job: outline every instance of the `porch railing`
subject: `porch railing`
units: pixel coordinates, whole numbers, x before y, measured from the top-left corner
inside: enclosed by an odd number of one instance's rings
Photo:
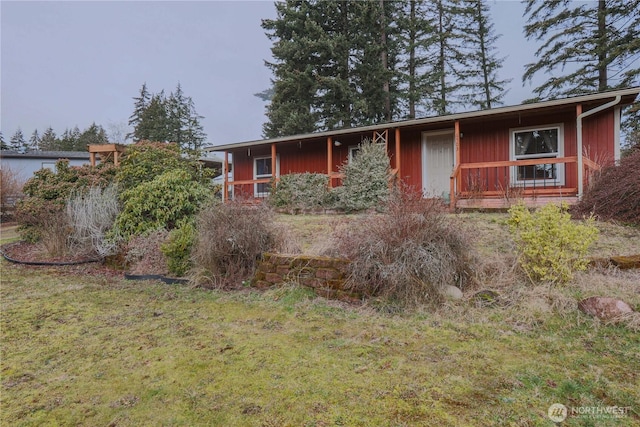
[[[552,195],[577,195],[578,190],[575,184],[576,179],[566,179],[573,175],[577,176],[575,167],[569,175],[566,165],[577,164],[577,156],[569,156],[569,157],[487,162],[467,163],[458,164],[453,170],[450,179],[450,208],[455,208],[457,199],[484,198],[504,198],[509,199],[523,196]],[[587,185],[601,167],[587,157],[583,157],[584,172],[583,177]],[[520,180],[515,179],[519,167],[533,167],[542,172],[542,176],[526,177]],[[558,165],[564,165],[565,180],[561,180]],[[565,185],[567,181],[572,182],[574,186]],[[544,177],[545,171],[551,175]]]

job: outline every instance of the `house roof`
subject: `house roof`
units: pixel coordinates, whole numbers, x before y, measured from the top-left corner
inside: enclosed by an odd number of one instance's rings
[[[13,158],[36,159],[72,159],[89,160],[90,156],[89,152],[83,151],[34,151],[22,152],[11,150],[2,150],[0,153],[0,157],[5,158]]]
[[[624,89],[603,92],[567,98],[501,107],[490,109],[467,112],[385,123],[374,125],[313,133],[259,140],[249,141],[206,147],[204,151],[226,151],[239,148],[249,147],[281,142],[298,141],[363,132],[370,132],[393,128],[402,128],[430,124],[444,124],[458,120],[475,119],[504,116],[516,113],[560,107],[565,107],[570,105],[608,101],[618,96],[622,96],[621,105],[632,104],[640,92],[640,87],[633,87]]]

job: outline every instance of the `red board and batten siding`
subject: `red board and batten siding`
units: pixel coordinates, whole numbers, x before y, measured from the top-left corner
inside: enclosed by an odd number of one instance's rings
[[[564,157],[576,156],[577,143],[575,110],[565,108],[549,113],[532,112],[520,115],[516,114],[496,120],[479,119],[461,120],[460,159],[461,164],[510,160],[511,129],[549,126],[562,123],[564,131]],[[323,137],[299,141],[283,142],[276,145],[279,162],[280,175],[309,172],[316,173],[327,173],[327,139]],[[400,177],[406,184],[420,189],[422,185],[422,132],[454,129],[453,123],[440,123],[426,126],[407,127],[400,129],[401,149],[401,164]],[[583,145],[590,158],[600,164],[614,158],[614,111],[611,109],[586,118],[583,123]],[[231,150],[233,157],[234,180],[253,180],[254,158],[271,156],[271,144]],[[338,172],[340,165],[347,161],[350,147],[358,145],[365,137],[372,138],[371,133],[356,133],[349,135],[339,135],[332,138],[332,172]],[[509,185],[508,171],[489,168],[481,178],[487,182],[497,183],[505,187]],[[566,165],[565,174],[565,188],[577,188],[577,164]],[[388,151],[392,168],[396,168],[395,149],[395,130],[390,126],[388,137]],[[235,188],[236,194],[253,195],[253,185],[242,185]],[[469,191],[470,177],[462,177],[462,191]],[[585,105],[585,111],[594,107]],[[334,184],[339,184],[339,180],[334,180]]]

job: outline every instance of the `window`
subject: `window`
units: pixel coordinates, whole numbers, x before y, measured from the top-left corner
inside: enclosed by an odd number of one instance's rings
[[[512,182],[519,185],[530,186],[550,186],[564,185],[564,163],[544,164],[544,159],[555,159],[563,156],[563,129],[562,124],[543,128],[517,129],[511,131],[511,154],[513,160],[541,159],[541,163],[533,165],[518,166],[512,167]]]
[[[254,159],[254,179],[260,179],[271,178],[273,177],[272,164],[271,157],[258,157]],[[255,183],[254,186],[254,197],[266,197],[270,191],[271,183]]]
[[[350,164],[355,158],[359,152],[360,150],[360,145],[356,145],[358,146],[351,146],[349,147],[348,160]]]

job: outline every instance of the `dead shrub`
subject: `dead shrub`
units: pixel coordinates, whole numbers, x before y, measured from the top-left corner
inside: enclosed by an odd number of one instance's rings
[[[20,180],[19,175],[8,166],[3,166],[0,170],[0,214],[3,220],[11,219],[15,206],[16,201],[23,196],[22,189],[24,183]]]
[[[139,275],[152,274],[157,275],[168,274],[168,269],[167,260],[161,250],[161,246],[167,239],[169,232],[162,229],[140,236],[135,236],[128,241],[123,250],[125,257],[125,262],[129,273]]]
[[[412,306],[428,303],[437,303],[443,300],[442,290],[447,285],[463,286],[469,275],[467,250],[469,243],[465,234],[446,217],[440,201],[423,199],[419,192],[404,188],[394,192],[390,198],[385,213],[367,215],[353,222],[350,227],[341,229],[336,236],[335,248],[326,255],[346,257],[352,261],[347,286],[352,290],[368,296],[379,296],[406,306]]]
[[[593,213],[602,220],[616,220],[629,223],[640,224],[640,173],[640,150],[635,150],[626,157],[622,158],[619,164],[603,168],[600,173],[586,191],[581,201],[571,210],[577,216],[583,216]]]
[[[196,270],[194,282],[205,287],[235,287],[239,285],[253,273],[257,262],[263,252],[274,250],[278,247],[278,234],[274,227],[272,213],[265,204],[251,205],[236,200],[225,203],[215,202],[206,207],[198,214],[196,222],[197,232],[196,240],[193,251],[193,259]]]

